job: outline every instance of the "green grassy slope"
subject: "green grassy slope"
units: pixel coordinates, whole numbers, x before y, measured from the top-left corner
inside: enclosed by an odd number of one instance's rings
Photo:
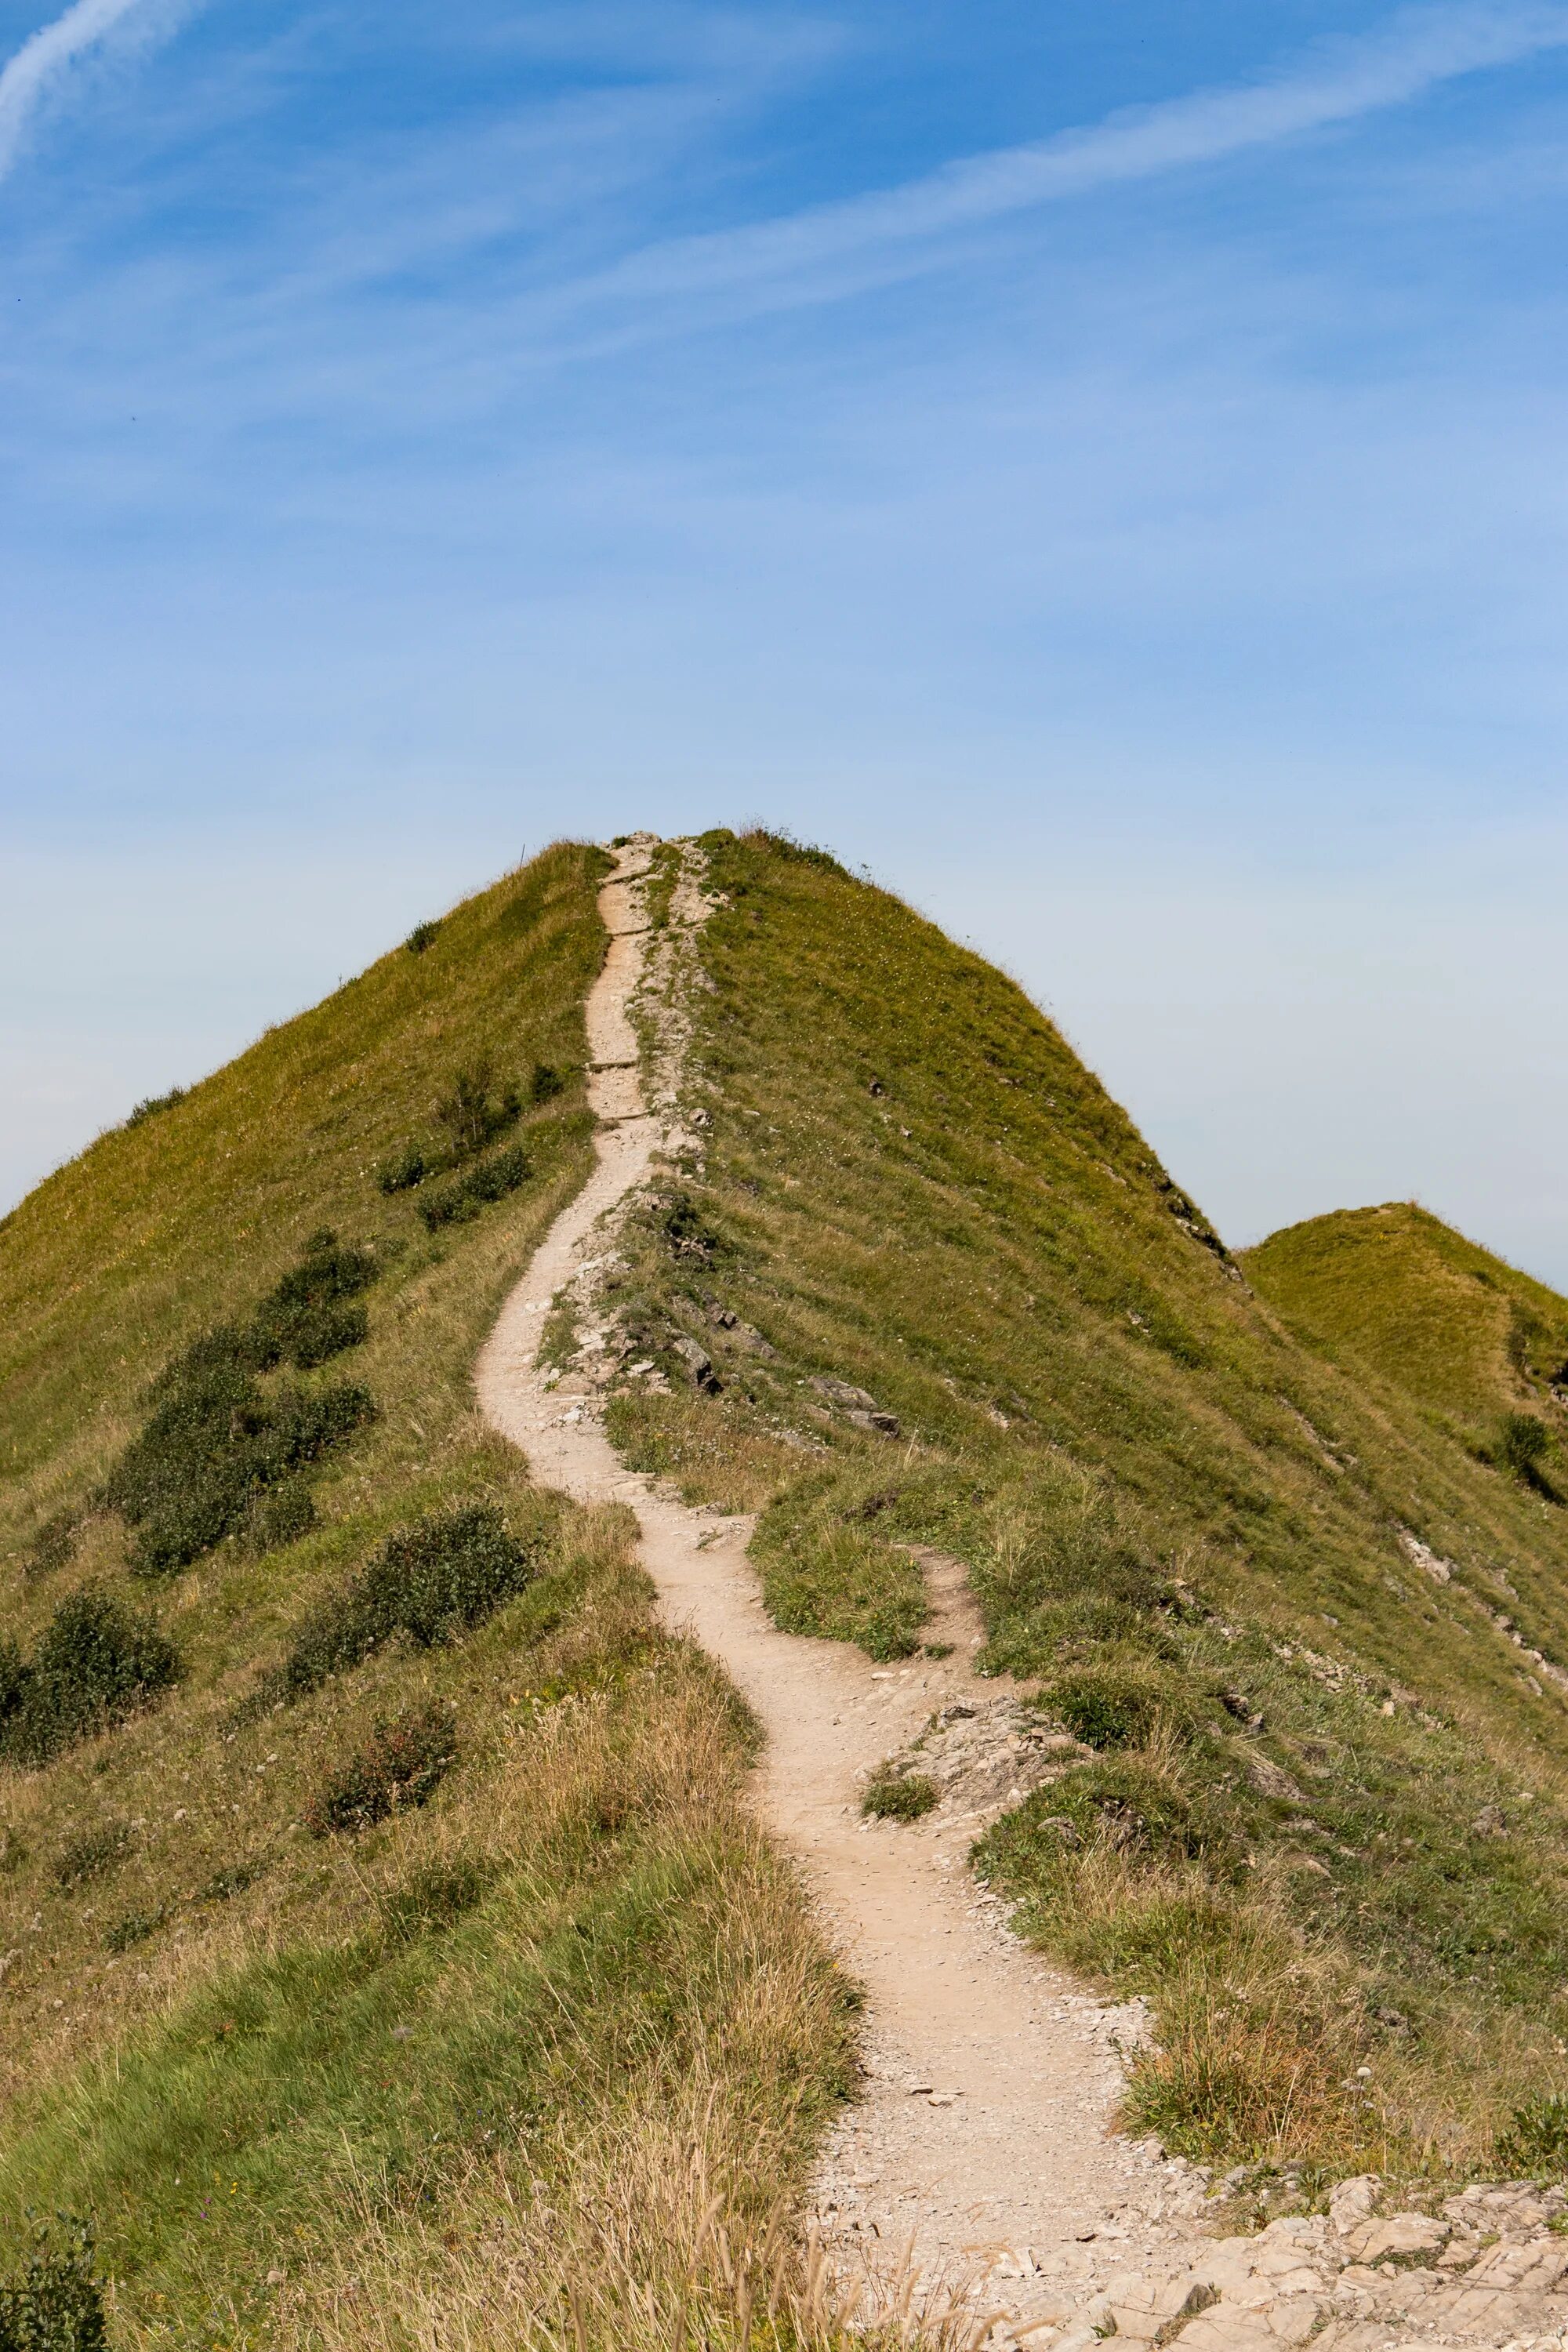
[[[1242,1256],[1247,1278],[1301,1337],[1349,1366],[1375,1374],[1477,1440],[1489,1437],[1505,1412],[1550,1410],[1552,1386],[1568,1386],[1568,1300],[1520,1272],[1413,1203],[1392,1203],[1320,1217],[1281,1231]]]
[[[657,1633],[620,1512],[583,1513],[531,1489],[521,1460],[478,1423],[469,1368],[500,1299],[591,1163],[581,1006],[605,945],[595,904],[601,853],[564,845],[451,913],[421,953],[404,947],[171,1106],[100,1140],[0,1224],[0,1626],[37,1666],[60,1608],[84,1591],[154,1626],[180,1654],[179,1684],[37,1767],[16,1745],[0,1665],[0,2269],[30,2206],[87,2213],[97,2224],[121,2341],[279,2342],[344,2309],[345,2281],[416,2238],[425,2277],[492,2242],[496,2212],[551,2208],[551,2259],[592,2256],[608,2144],[631,2150],[613,2188],[636,2204],[701,2127],[721,2199],[764,2205],[791,2183],[813,2113],[837,2094],[845,2063],[845,1990],[739,1806],[746,1732],[699,1658]],[[265,1444],[268,1415],[309,1410],[344,1380],[370,1391],[376,1415],[315,1465],[312,1526],[288,1540],[256,1509],[183,1570],[139,1576],[136,1535],[101,1499],[104,1478],[149,1416],[148,1383],[201,1333],[248,1321],[320,1226],[374,1254],[365,1338],[315,1366],[261,1366],[215,1443]],[[268,1683],[312,1613],[416,1522],[474,1506],[499,1512],[538,1566],[528,1587],[465,1635],[423,1649],[398,1638],[297,1696]],[[444,1139],[433,1110],[461,1070],[489,1059],[492,1109],[513,1081],[526,1097],[505,1136],[463,1165],[490,1168],[521,1145],[531,1172],[469,1218],[428,1229],[420,1211],[453,1177],[384,1194],[376,1171]],[[431,1797],[354,1834],[306,1826],[330,1780],[394,1717],[428,1708],[455,1717],[458,1759]],[[195,1440],[184,1422],[174,1432],[175,1515],[196,1484]],[[548,2307],[562,2281],[513,2266],[510,2290]],[[566,1082],[531,1101],[536,1064]]]
[[[658,1355],[674,1391],[659,1397],[629,1380],[613,1412],[632,1458],[679,1475],[691,1493],[763,1508],[754,1550],[780,1620],[895,1654],[918,1642],[922,1604],[907,1543],[935,1540],[967,1559],[992,1626],[991,1661],[1044,1679],[1047,1705],[1096,1740],[1100,1752],[994,1835],[985,1864],[1017,1894],[1029,1928],[1079,1964],[1158,1997],[1164,2049],[1139,2070],[1134,2112],[1207,2152],[1339,2163],[1487,2162],[1494,2125],[1531,2092],[1565,2079],[1568,1838],[1561,1806],[1568,1719],[1553,1664],[1568,1665],[1568,1517],[1540,1492],[1438,1438],[1420,1408],[1304,1349],[1259,1297],[1105,1091],[1016,987],[886,895],[781,842],[715,835],[707,844],[721,902],[702,943],[695,1102],[709,1115],[701,1159],[649,1209],[620,1306],[637,1351]],[[855,1383],[900,1424],[897,1439],[854,1423],[819,1379]],[[681,1393],[680,1332],[712,1354],[721,1391]]]

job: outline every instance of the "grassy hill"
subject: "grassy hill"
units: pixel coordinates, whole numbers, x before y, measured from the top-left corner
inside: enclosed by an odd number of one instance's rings
[[[1568,1388],[1568,1300],[1499,1259],[1414,1203],[1389,1203],[1313,1219],[1278,1233],[1242,1257],[1247,1278],[1301,1337],[1355,1371],[1373,1374],[1479,1444],[1494,1438],[1502,1416],[1519,1412],[1551,1414],[1552,1387]]]
[[[470,2342],[663,2342],[632,2284],[674,2299],[792,2190],[852,2067],[853,1997],[742,1803],[749,1728],[705,1662],[656,1629],[625,1517],[542,1495],[474,1417],[469,1369],[500,1300],[590,1164],[581,1003],[603,957],[596,850],[562,845],[458,908],[205,1083],[107,1135],[0,1223],[0,2251],[18,2255],[27,2206],[93,2218],[121,2341],[349,2346]],[[626,1342],[611,1427],[633,1462],[761,1516],[753,1551],[779,1621],[896,1657],[923,1638],[917,1541],[967,1560],[991,1630],[986,1663],[1032,1677],[1086,1755],[997,1827],[978,1858],[1032,1937],[1094,1978],[1153,1999],[1160,2035],[1134,2069],[1129,2118],[1185,2148],[1310,2187],[1336,2171],[1560,2164],[1552,2093],[1568,2093],[1568,1481],[1548,1373],[1563,1304],[1415,1215],[1325,1250],[1284,1234],[1239,1265],[1096,1080],[1017,988],[888,895],[786,840],[715,834],[703,844],[719,904],[700,940],[689,1097],[702,1144],[636,1212],[614,1300]],[[1492,1441],[1501,1409],[1539,1417],[1547,1450],[1518,1462]]]
[[[0,1657],[0,2253],[20,2254],[27,2207],[91,2217],[123,2342],[364,2341],[391,2326],[377,2264],[449,2265],[512,2342],[519,2306],[561,2320],[574,2282],[607,2293],[605,2234],[631,2216],[649,2275],[683,2263],[710,2189],[724,2211],[763,2210],[796,2178],[809,2116],[843,2088],[847,1992],[737,1801],[747,1734],[700,1659],[658,1634],[621,1512],[584,1513],[531,1489],[521,1460],[477,1422],[469,1369],[500,1300],[591,1163],[581,1003],[605,951],[595,900],[603,855],[574,845],[546,851],[194,1089],[104,1136],[0,1223],[1,1562]],[[510,2216],[506,2277],[483,2260],[500,2212]],[[708,2176],[677,2193],[700,2138]]]
[[[1204,2154],[1327,2167],[1489,2163],[1517,2107],[1567,2081],[1568,1838],[1562,1804],[1568,1752],[1568,1515],[1548,1497],[1558,1440],[1533,1483],[1450,1443],[1416,1398],[1301,1342],[1257,1289],[1107,1094],[1017,988],[887,895],[787,842],[716,835],[705,843],[721,902],[704,934],[692,1103],[706,1121],[701,1154],[650,1209],[620,1310],[638,1350],[661,1352],[671,1394],[630,1381],[613,1412],[633,1460],[679,1475],[690,1494],[762,1508],[755,1555],[780,1621],[895,1654],[919,1642],[922,1604],[909,1543],[939,1543],[969,1561],[991,1625],[990,1662],[1043,1679],[1047,1703],[1100,1752],[993,1833],[984,1865],[1017,1895],[1026,1929],[1079,1966],[1157,1999],[1163,2047],[1137,2069],[1132,2114]],[[681,1393],[680,1334],[711,1353],[719,1391]],[[821,1381],[858,1387],[900,1433],[869,1424]]]

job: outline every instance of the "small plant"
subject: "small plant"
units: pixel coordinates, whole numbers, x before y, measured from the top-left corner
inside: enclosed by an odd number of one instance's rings
[[[447,1928],[481,1900],[489,1883],[489,1872],[470,1858],[430,1864],[417,1870],[384,1898],[380,1908],[384,1928],[391,1940],[407,1941]]]
[[[68,1565],[74,1551],[80,1523],[79,1514],[63,1509],[46,1520],[35,1533],[25,1558],[24,1573],[30,1582],[57,1572]]]
[[[485,1618],[523,1589],[538,1570],[539,1548],[526,1546],[510,1534],[494,1506],[470,1506],[426,1517],[393,1535],[356,1579],[316,1607],[301,1627],[280,1676],[281,1695],[294,1697],[317,1687],[329,1675],[349,1669],[400,1633],[420,1649],[448,1641]]]
[[[519,1188],[531,1172],[531,1164],[521,1146],[514,1146],[470,1170],[467,1174],[419,1203],[419,1214],[430,1232],[450,1223],[472,1221],[484,1208]]]
[[[1526,1485],[1539,1484],[1540,1465],[1551,1444],[1550,1433],[1545,1424],[1531,1413],[1510,1412],[1502,1417],[1494,1448],[1494,1457],[1500,1466]]]
[[[266,1370],[286,1358],[300,1369],[309,1369],[364,1340],[368,1326],[363,1307],[353,1302],[376,1279],[379,1268],[370,1251],[340,1243],[329,1228],[310,1235],[299,1264],[282,1277],[257,1311],[248,1333],[258,1369]]]
[[[455,1762],[458,1752],[455,1719],[450,1711],[433,1705],[378,1721],[363,1745],[329,1774],[303,1815],[306,1827],[316,1836],[359,1832],[388,1817],[395,1809],[424,1805]]]
[[[235,1864],[219,1871],[209,1879],[200,1891],[199,1900],[208,1902],[224,1902],[247,1890],[262,1874],[265,1865],[258,1861]]]
[[[108,1928],[103,1938],[105,1949],[112,1955],[121,1956],[151,1937],[169,1919],[169,1906],[162,1906],[151,1913],[134,1910],[126,1913]]]
[[[910,1822],[922,1817],[938,1804],[940,1792],[935,1781],[927,1775],[900,1770],[891,1765],[884,1765],[873,1775],[863,1794],[861,1811],[866,1816]]]
[[[1106,1751],[1142,1744],[1162,1713],[1161,1694],[1146,1676],[1108,1666],[1088,1666],[1060,1676],[1049,1690],[1049,1703],[1068,1730],[1089,1747]]]
[[[1552,2094],[1542,2095],[1515,2109],[1509,2124],[1494,2141],[1493,2160],[1503,2179],[1525,2176],[1568,2178],[1568,2095]]]
[[[63,2215],[57,2221],[58,2240],[45,2224],[35,2229],[34,2249],[20,2275],[0,2284],[0,2352],[104,2352],[107,2338],[102,2294],[95,2275],[93,2237],[89,2224]]]
[[[43,1765],[69,1745],[122,1719],[176,1681],[182,1669],[176,1651],[148,1620],[135,1618],[104,1595],[86,1588],[61,1601],[30,1663],[23,1663],[15,1644],[0,1643],[0,1759],[27,1766]]]
[[[564,1089],[565,1079],[557,1068],[549,1064],[536,1062],[533,1067],[529,1090],[531,1102],[537,1106],[552,1099]]]
[[[448,1094],[437,1102],[435,1116],[447,1135],[452,1160],[458,1160],[475,1157],[518,1119],[522,1107],[520,1090],[510,1085],[496,1094],[493,1066],[484,1058],[458,1072]]]
[[[61,1852],[53,1872],[57,1885],[65,1891],[73,1891],[91,1880],[106,1874],[123,1860],[133,1844],[133,1832],[129,1822],[116,1822],[103,1824],[73,1839]]]
[[[378,1172],[377,1182],[383,1193],[390,1196],[416,1187],[435,1171],[435,1163],[429,1155],[418,1148],[410,1146],[398,1158],[384,1166]]]
[[[438,936],[441,927],[440,919],[425,919],[416,924],[406,938],[405,945],[407,951],[416,956],[424,954]]]
[[[122,1124],[127,1129],[134,1129],[148,1119],[173,1108],[186,1098],[189,1090],[176,1086],[161,1096],[145,1098],[136,1104]]]

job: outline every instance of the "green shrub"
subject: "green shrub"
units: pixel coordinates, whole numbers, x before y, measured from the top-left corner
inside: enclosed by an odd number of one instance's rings
[[[446,1224],[472,1221],[484,1208],[519,1188],[531,1172],[531,1164],[521,1146],[514,1146],[469,1170],[465,1175],[419,1203],[419,1213],[428,1230],[434,1231]]]
[[[134,1106],[122,1124],[127,1129],[135,1128],[148,1119],[175,1106],[185,1098],[189,1089],[176,1087],[157,1097],[144,1098]]]
[[[247,1545],[258,1556],[284,1548],[301,1538],[316,1523],[315,1506],[308,1485],[302,1477],[294,1477],[275,1487],[262,1489],[252,1496],[247,1513],[245,1533]]]
[[[58,2243],[46,2226],[36,2230],[34,2250],[19,2276],[0,2284],[0,2352],[104,2352],[107,2339],[102,2295],[95,2275],[93,2238],[89,2225],[62,2215],[58,2221]]]
[[[73,1553],[80,1522],[79,1515],[72,1510],[63,1510],[53,1515],[41,1525],[33,1536],[25,1559],[25,1573],[29,1582],[55,1573],[68,1564]]]
[[[263,1491],[294,1480],[374,1415],[374,1402],[363,1389],[345,1383],[307,1390],[284,1382],[264,1390],[258,1377],[287,1357],[302,1369],[312,1367],[366,1337],[367,1320],[354,1297],[377,1277],[377,1263],[368,1251],[340,1244],[330,1229],[312,1234],[299,1263],[281,1278],[246,1324],[219,1326],[198,1337],[152,1384],[150,1417],[106,1480],[102,1497],[135,1531],[131,1565],[139,1575],[156,1575],[184,1567],[247,1524]],[[295,1538],[310,1522],[297,1494],[255,1532],[262,1549]]]
[[[1493,1454],[1499,1465],[1527,1485],[1538,1481],[1541,1463],[1550,1447],[1551,1438],[1546,1425],[1534,1415],[1511,1412],[1501,1418]]]
[[[329,1773],[303,1815],[306,1827],[318,1838],[337,1832],[358,1832],[385,1818],[398,1808],[424,1805],[456,1760],[458,1750],[455,1718],[449,1710],[432,1705],[377,1722],[363,1744]]]
[[[1494,2140],[1493,2160],[1502,2177],[1568,2177],[1568,2096],[1555,2094],[1542,2095],[1514,2110],[1509,2125]]]
[[[1098,1750],[1112,1750],[1142,1744],[1162,1715],[1172,1711],[1172,1700],[1149,1676],[1111,1665],[1080,1667],[1058,1677],[1047,1691],[1049,1704],[1073,1736]]]
[[[80,1834],[65,1846],[57,1861],[54,1874],[57,1885],[68,1892],[91,1880],[105,1874],[125,1858],[133,1843],[133,1832],[128,1822],[112,1822]]]
[[[430,1156],[418,1148],[410,1146],[395,1160],[384,1165],[378,1172],[377,1180],[380,1191],[388,1195],[417,1187],[430,1174],[436,1171],[436,1164]]]
[[[426,952],[439,934],[441,924],[438,919],[425,919],[416,924],[405,940],[405,945],[408,952],[417,956]]]
[[[133,1617],[107,1597],[87,1588],[62,1601],[30,1664],[22,1664],[14,1644],[0,1645],[0,1760],[39,1766],[73,1743],[120,1720],[176,1681],[182,1669],[176,1651],[149,1621]]]
[[[472,1159],[516,1122],[522,1109],[521,1095],[515,1086],[508,1086],[496,1092],[493,1066],[483,1058],[458,1072],[449,1092],[436,1105],[436,1118],[447,1133],[453,1160]]]
[[[165,1924],[171,1915],[168,1906],[162,1906],[150,1914],[134,1909],[123,1915],[108,1928],[103,1938],[105,1950],[119,1957],[146,1940]]]
[[[866,1816],[908,1821],[917,1820],[932,1810],[939,1801],[940,1792],[934,1780],[926,1775],[904,1771],[884,1764],[873,1776],[863,1793],[861,1811]]]
[[[281,1695],[294,1697],[317,1687],[331,1674],[347,1670],[399,1633],[422,1648],[447,1641],[485,1618],[524,1588],[538,1570],[541,1545],[526,1546],[509,1532],[500,1510],[491,1506],[468,1506],[426,1517],[391,1536],[373,1560],[348,1585],[325,1599],[304,1621],[281,1674]]]
[[[565,1079],[557,1068],[548,1064],[535,1062],[530,1084],[530,1098],[536,1107],[555,1097],[563,1090]]]
[[[461,1859],[423,1865],[382,1901],[381,1915],[384,1930],[394,1941],[407,1941],[446,1929],[480,1901],[489,1882],[489,1872],[474,1859]]]

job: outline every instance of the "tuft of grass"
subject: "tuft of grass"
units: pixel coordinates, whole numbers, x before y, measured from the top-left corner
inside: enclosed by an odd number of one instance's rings
[[[936,1806],[940,1794],[936,1782],[929,1776],[884,1765],[869,1779],[862,1797],[861,1811],[866,1816],[911,1822],[922,1817]]]
[[[1536,1415],[1511,1412],[1501,1418],[1493,1451],[1499,1465],[1527,1485],[1539,1484],[1541,1465],[1551,1447],[1551,1433]]]
[[[1517,2106],[1494,2143],[1494,2158],[1501,2177],[1568,2178],[1568,2095],[1549,2093]]]
[[[135,1841],[131,1823],[116,1820],[76,1834],[62,1850],[55,1864],[55,1882],[68,1893],[113,1870],[127,1855]]]

